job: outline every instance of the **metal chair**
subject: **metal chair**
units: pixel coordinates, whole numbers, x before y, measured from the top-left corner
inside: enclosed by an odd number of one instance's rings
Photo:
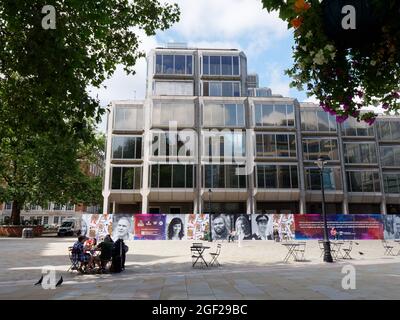
[[[306,242],[300,242],[299,241],[298,246],[295,247],[294,251],[296,259],[296,261],[304,261],[305,259]],[[300,254],[300,258],[299,256]]]
[[[80,262],[76,257],[73,251],[73,247],[68,247],[68,252],[71,265],[70,266],[67,271],[67,272],[76,270],[77,271],[79,270],[80,266]]]
[[[321,253],[320,257],[322,257],[324,254],[324,244],[323,240],[318,240],[319,247],[321,251]]]
[[[343,259],[352,259],[352,257],[350,255],[351,252],[353,247],[353,241],[349,241],[344,243],[349,245],[345,246],[347,247],[342,248],[342,250],[344,253]]]
[[[218,258],[221,252],[221,248],[222,246],[223,245],[219,244],[217,246],[216,252],[213,252],[209,254],[212,256],[212,259],[210,263],[209,262],[209,266],[215,266],[213,265],[220,266],[220,264],[218,260]]]
[[[392,250],[393,250],[394,247],[389,245],[389,244],[386,240],[382,240],[382,243],[385,250],[384,255],[394,256],[395,255]]]

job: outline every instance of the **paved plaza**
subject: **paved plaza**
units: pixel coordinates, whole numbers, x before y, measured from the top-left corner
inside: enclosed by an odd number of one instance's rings
[[[75,238],[45,238],[23,239],[0,238],[0,299],[161,299],[166,300],[189,299],[193,300],[210,299],[230,299],[235,300],[260,299],[400,299],[400,256],[384,256],[384,251],[381,241],[358,241],[352,252],[353,260],[339,260],[331,265],[322,263],[321,253],[317,241],[307,241],[306,254],[307,261],[282,263],[287,251],[281,244],[270,241],[245,241],[241,244],[222,242],[222,252],[219,260],[222,266],[206,269],[192,269],[190,251],[191,241],[137,241],[127,242],[129,249],[127,256],[126,269],[122,274],[86,275],[68,272],[69,262],[67,248],[73,244]],[[47,290],[33,284],[40,278],[44,266],[54,266],[58,280],[62,274],[64,281],[61,286],[53,290]],[[346,290],[342,289],[342,279],[346,276],[341,269],[348,264],[354,265],[356,272],[356,290]],[[211,251],[215,250],[217,243],[209,243]]]

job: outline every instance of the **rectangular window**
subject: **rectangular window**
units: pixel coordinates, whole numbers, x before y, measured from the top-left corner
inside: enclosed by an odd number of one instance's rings
[[[294,117],[293,106],[289,105],[281,105],[255,104],[255,120],[256,126],[273,127],[294,127]]]
[[[221,57],[222,67],[222,75],[231,75],[233,74],[232,57],[230,56],[223,56]]]
[[[142,136],[131,137],[133,136],[112,136],[112,159],[141,159],[142,141]]]
[[[194,182],[194,174],[193,165],[184,165],[178,164],[174,165],[170,164],[156,164],[151,166],[151,171],[150,175],[151,179],[150,184],[152,188],[193,188]]]
[[[245,157],[246,153],[246,140],[245,133],[235,132],[203,132],[203,141],[204,145],[203,152],[203,156],[210,157],[230,157],[232,160],[236,157]]]
[[[346,172],[348,187],[349,192],[380,192],[379,176],[378,172],[366,171],[349,171]]]
[[[301,123],[303,131],[314,132],[320,131],[321,132],[336,132],[336,118],[333,116],[323,111],[313,110],[301,110]]]
[[[244,166],[232,165],[204,165],[204,170],[203,174],[204,178],[204,184],[205,188],[229,188],[233,189],[242,188],[246,188],[246,176],[237,174],[237,168],[244,168]]]
[[[53,219],[53,223],[57,225],[59,222],[59,217],[57,216],[56,215]]]
[[[170,75],[174,74],[179,75],[192,75],[193,63],[192,64],[193,59],[192,55],[184,55],[178,54],[174,55],[168,54],[156,54],[156,74],[166,74]]]
[[[304,159],[310,161],[314,161],[321,157],[327,160],[338,160],[338,150],[337,139],[303,139],[303,143]]]
[[[192,81],[155,81],[154,95],[159,96],[193,96],[194,94],[194,86]]]
[[[285,158],[290,157],[296,157],[296,139],[294,134],[256,134],[256,151],[258,157],[271,157],[269,158],[281,157]]]
[[[345,159],[346,163],[351,163],[370,164],[377,163],[376,153],[375,148],[375,143],[345,143],[344,146],[345,155]]]
[[[43,225],[48,225],[49,223],[49,218],[50,217],[46,216],[43,218]]]
[[[203,73],[204,75],[208,75],[209,73],[209,56],[203,56]]]
[[[257,183],[257,187],[261,189],[277,189],[275,188],[287,189],[298,188],[298,179],[297,166],[287,165],[256,165]]]
[[[141,188],[141,167],[112,167],[111,189],[116,190],[132,190]]]
[[[374,136],[374,132],[373,128],[374,127],[369,125],[364,122],[359,122],[355,119],[350,117],[350,118],[345,121],[342,125],[342,134],[345,136],[358,136],[362,137],[367,136],[373,137]]]
[[[193,101],[181,102],[161,102],[155,101],[153,105],[152,112],[152,127],[163,126],[169,126],[171,122],[177,122],[177,127],[190,127],[194,126],[194,105]]]
[[[384,183],[385,193],[398,194],[400,193],[400,173],[384,173],[383,175]]]
[[[216,104],[208,103],[203,106],[203,125],[211,127],[215,126],[230,127],[240,127],[244,126],[244,104]]]
[[[215,81],[207,82],[209,81],[204,81],[202,82],[203,86],[203,95],[206,96],[214,96],[239,97],[241,96],[240,91],[240,83],[238,82],[226,81]]]
[[[115,108],[114,127],[115,130],[143,130],[144,126],[143,115],[143,106],[133,105],[127,107],[118,106]]]
[[[203,75],[215,75],[219,76],[223,75],[228,76],[240,76],[239,60],[239,56],[203,56]]]
[[[328,191],[341,190],[342,188],[340,168],[325,168],[323,174],[324,185],[324,189]],[[321,185],[320,170],[315,168],[305,169],[305,176],[306,186],[307,190],[321,190],[322,186]]]

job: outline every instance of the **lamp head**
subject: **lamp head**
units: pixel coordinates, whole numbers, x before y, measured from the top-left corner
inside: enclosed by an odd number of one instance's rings
[[[315,165],[316,163],[318,167],[321,171],[327,163],[323,157],[319,157],[315,163]]]

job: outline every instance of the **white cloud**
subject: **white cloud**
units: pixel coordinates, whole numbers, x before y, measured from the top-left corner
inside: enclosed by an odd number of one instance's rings
[[[269,13],[263,9],[261,0],[195,0],[171,0],[168,2],[177,2],[181,10],[181,20],[172,29],[189,39],[208,39],[217,38],[234,39],[244,36],[251,36],[257,30],[269,31],[269,34],[265,34],[264,37],[275,36],[285,36],[287,33],[286,23],[279,19],[277,12]]]
[[[283,68],[276,65],[269,65],[268,64],[266,73],[267,75],[267,86],[271,89],[273,94],[279,94],[289,98],[290,95],[290,79],[286,78],[285,77],[283,73]]]

